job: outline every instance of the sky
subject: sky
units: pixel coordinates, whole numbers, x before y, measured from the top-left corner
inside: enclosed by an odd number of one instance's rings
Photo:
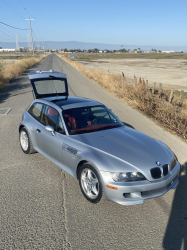
[[[51,1],[47,0],[0,0],[0,22],[22,29],[29,29],[27,30],[19,30],[11,28],[0,23],[0,42],[15,42],[15,34],[17,34],[20,42],[26,42],[28,33],[30,36],[30,30],[29,21],[25,21],[24,18],[36,18],[32,23],[34,41],[40,40],[49,41],[73,41],[97,43],[111,44],[132,45],[181,46],[187,46],[187,1],[180,0],[176,1],[170,0],[128,0],[74,0],[55,0]]]

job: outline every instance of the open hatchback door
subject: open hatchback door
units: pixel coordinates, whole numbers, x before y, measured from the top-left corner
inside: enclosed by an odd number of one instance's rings
[[[61,96],[65,96],[68,97],[68,87],[66,74],[65,74],[51,70],[47,71],[43,71],[37,70],[38,71],[33,71],[28,74],[28,75],[30,79],[34,94],[35,98],[35,99],[51,97],[57,96],[57,97]]]

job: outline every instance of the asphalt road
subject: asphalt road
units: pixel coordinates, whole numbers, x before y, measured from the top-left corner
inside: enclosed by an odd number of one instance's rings
[[[27,72],[13,81],[0,92],[0,108],[13,108],[8,115],[0,115],[0,233],[0,249],[108,249],[163,249],[172,250],[187,249],[187,177],[186,173],[187,163],[187,145],[175,136],[165,131],[143,115],[124,104],[101,88],[55,55],[51,54],[35,66],[32,70],[40,69],[45,70],[53,69],[67,74],[70,95],[85,97],[100,101],[109,107],[123,121],[155,138],[162,140],[175,152],[183,166],[179,185],[176,190],[171,190],[162,197],[146,200],[144,204],[133,206],[124,206],[108,201],[93,205],[84,198],[81,192],[77,181],[39,154],[25,155],[20,149],[18,137],[18,126],[23,112],[33,99]]]

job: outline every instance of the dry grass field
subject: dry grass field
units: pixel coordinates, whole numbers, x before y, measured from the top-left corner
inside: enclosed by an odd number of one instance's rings
[[[30,68],[44,58],[42,57],[29,57],[31,58],[26,58],[20,60],[8,62],[6,64],[6,59],[5,61],[1,60],[0,63],[0,88],[1,88],[6,85],[9,81],[17,77],[27,70],[29,68]]]
[[[123,78],[120,74],[113,74],[109,72],[103,72],[101,69],[97,68],[94,69],[86,67],[78,62],[75,61],[69,58],[61,57],[64,60],[70,64],[75,68],[94,81],[109,92],[113,94],[121,100],[126,103],[135,108],[139,110],[143,113],[150,117],[169,130],[178,135],[184,140],[186,141],[187,137],[187,99],[185,94],[184,96],[183,103],[181,106],[179,92],[174,92],[174,97],[172,103],[169,102],[170,90],[166,89],[162,90],[162,94],[158,96],[158,92],[156,89],[155,94],[151,94],[151,88],[146,91],[144,81],[140,84],[136,84],[135,81],[126,77]]]

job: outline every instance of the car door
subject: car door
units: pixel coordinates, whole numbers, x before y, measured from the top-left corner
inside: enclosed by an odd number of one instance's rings
[[[60,116],[57,110],[52,107],[45,105],[41,116],[41,124],[42,124],[38,130],[36,130],[36,135],[39,146],[43,152],[47,154],[48,158],[52,158],[60,163],[63,163],[62,150],[62,146],[66,136]],[[53,127],[55,132],[54,136],[51,132],[50,132],[45,129],[45,125],[46,126],[49,125]]]
[[[45,105],[39,102],[35,102],[30,108],[28,111],[29,114],[34,118],[33,121],[32,132],[34,132],[35,136],[36,143],[37,145],[36,150],[40,152],[40,151],[45,152],[45,146],[44,148],[45,143],[44,132],[45,132],[44,128],[44,124],[41,123],[42,109],[43,111],[44,106]]]
[[[45,154],[46,153],[45,148],[45,125],[42,121],[41,118],[43,114],[44,107],[45,105],[43,103],[37,102],[35,103],[34,103],[28,111],[33,117],[35,121],[34,123],[34,127],[33,125],[32,130],[35,134],[35,138],[37,146],[36,150],[40,152]]]

